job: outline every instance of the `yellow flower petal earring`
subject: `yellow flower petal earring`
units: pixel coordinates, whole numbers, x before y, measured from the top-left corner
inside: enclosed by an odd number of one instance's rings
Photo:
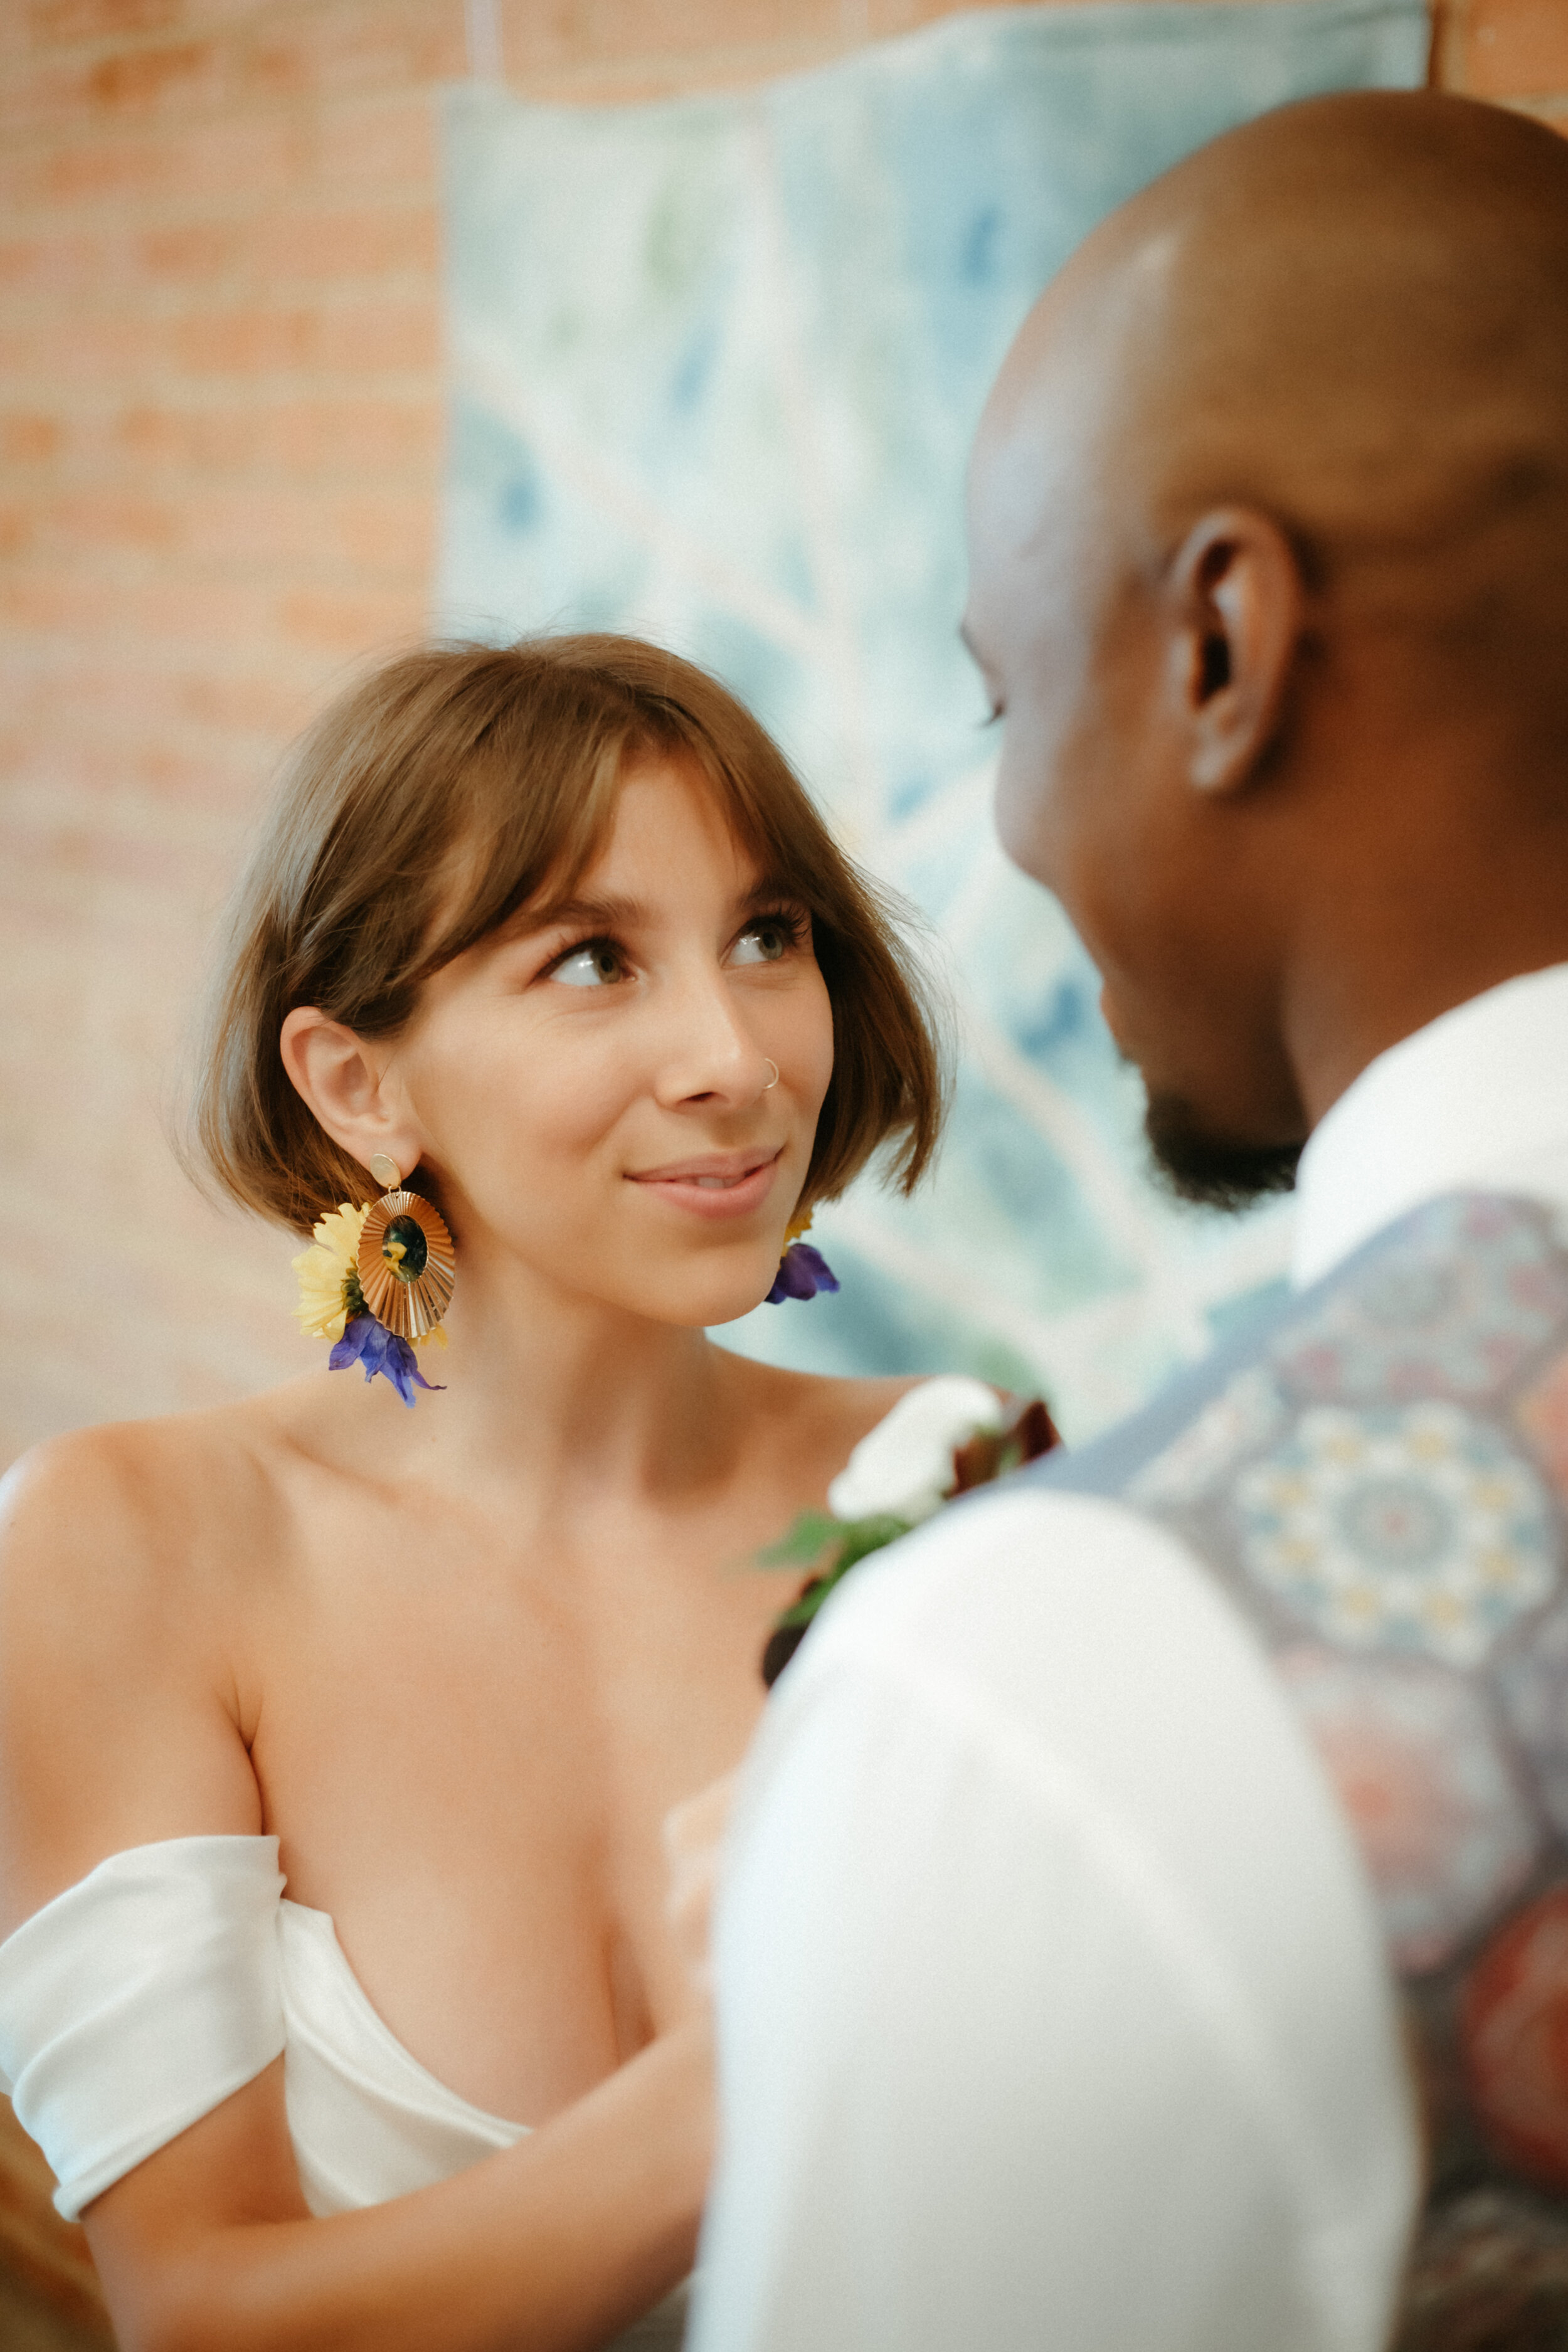
[[[455,1255],[449,1230],[429,1202],[403,1187],[401,1171],[388,1155],[377,1152],[369,1161],[371,1175],[384,1188],[379,1199],[356,1210],[345,1202],[316,1223],[310,1247],[293,1261],[301,1290],[296,1315],[305,1331],[334,1339],[328,1369],[361,1364],[368,1382],[380,1371],[410,1407],[416,1402],[414,1388],[434,1389],[419,1371],[414,1349],[431,1339],[447,1345],[442,1321],[455,1287]]]

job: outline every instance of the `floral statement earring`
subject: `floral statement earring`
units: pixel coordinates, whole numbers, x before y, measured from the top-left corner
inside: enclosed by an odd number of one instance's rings
[[[785,1244],[777,1272],[764,1303],[780,1304],[789,1299],[809,1300],[820,1292],[837,1293],[841,1286],[820,1252],[802,1239],[812,1224],[812,1213],[809,1209],[794,1219],[786,1229]]]
[[[431,1338],[447,1346],[442,1321],[455,1286],[455,1256],[448,1228],[429,1202],[402,1186],[401,1171],[388,1155],[377,1153],[370,1160],[370,1173],[386,1188],[378,1201],[355,1209],[346,1202],[316,1222],[311,1245],[292,1262],[300,1282],[296,1316],[306,1334],[333,1339],[329,1370],[362,1364],[367,1383],[379,1372],[388,1379],[408,1407],[416,1403],[415,1388],[436,1389],[418,1370],[415,1349]]]

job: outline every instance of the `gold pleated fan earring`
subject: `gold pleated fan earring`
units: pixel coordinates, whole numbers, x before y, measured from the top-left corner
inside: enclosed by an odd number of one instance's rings
[[[371,1314],[398,1337],[417,1342],[437,1328],[447,1310],[455,1286],[455,1259],[449,1231],[435,1208],[420,1195],[402,1187],[401,1171],[388,1155],[377,1152],[370,1160],[370,1173],[386,1190],[371,1206],[361,1231],[356,1261],[362,1296]]]
[[[404,1186],[400,1170],[386,1153],[376,1153],[369,1162],[371,1175],[384,1188],[379,1199],[356,1210],[348,1202],[315,1223],[310,1247],[293,1261],[300,1284],[300,1301],[295,1311],[305,1331],[333,1339],[329,1370],[361,1364],[368,1382],[379,1372],[389,1380],[407,1405],[415,1404],[415,1388],[434,1389],[418,1370],[415,1348],[432,1339],[445,1347],[444,1318],[455,1287],[455,1254],[449,1231],[431,1202]]]

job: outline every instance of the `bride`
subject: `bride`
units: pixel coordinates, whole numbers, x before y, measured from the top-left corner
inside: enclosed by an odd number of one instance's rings
[[[592,2346],[679,2340],[679,2285],[690,2265],[710,2152],[709,2040],[664,1911],[659,1826],[669,1808],[735,1765],[755,1721],[763,1634],[799,1571],[735,1572],[827,1483],[906,1383],[802,1377],[738,1358],[704,1336],[779,1289],[807,1296],[827,1269],[785,1240],[889,1139],[897,1180],[912,1185],[935,1144],[941,1091],[930,1026],[885,916],[756,722],[703,673],[638,641],[601,635],[412,654],[347,693],[304,740],[238,897],[200,1077],[195,1131],[216,1178],[244,1204],[310,1234],[307,1312],[350,1375],[320,1368],[244,1404],[79,1433],[40,1449],[9,1480],[0,1605],[0,2066],[87,2231],[125,2352],[385,2352]]]

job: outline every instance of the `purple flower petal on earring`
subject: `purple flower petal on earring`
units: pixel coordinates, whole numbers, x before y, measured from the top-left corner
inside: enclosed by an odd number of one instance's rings
[[[795,1241],[785,1250],[772,1286],[764,1303],[782,1304],[787,1299],[808,1300],[820,1292],[838,1292],[840,1285],[818,1250],[803,1241]]]
[[[414,1349],[407,1340],[392,1332],[368,1313],[353,1317],[331,1351],[328,1368],[335,1370],[358,1363],[363,1366],[367,1384],[379,1372],[390,1381],[407,1407],[415,1406],[415,1385],[434,1392],[442,1385],[429,1383],[419,1371]]]

